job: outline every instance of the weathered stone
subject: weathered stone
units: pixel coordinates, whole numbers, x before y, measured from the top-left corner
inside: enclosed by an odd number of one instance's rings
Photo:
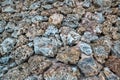
[[[80,18],[78,14],[67,14],[67,17],[63,20],[62,25],[63,26],[65,26],[73,28],[77,28],[79,25],[78,20],[79,22],[79,18]]]
[[[91,0],[84,0],[83,5],[83,7],[89,8],[91,5]]]
[[[78,65],[80,69],[82,72],[82,74],[83,72],[86,77],[94,76],[98,74],[102,68],[102,66],[98,63],[91,57],[87,57],[89,58],[84,58],[80,60],[79,59]]]
[[[108,53],[106,52],[104,47],[102,46],[96,46],[94,47],[93,48],[94,52],[94,56],[98,62],[102,63],[106,62],[105,61],[108,57]]]
[[[69,64],[76,64],[78,61],[80,57],[80,53],[81,54],[79,50],[79,49],[76,48],[76,47],[72,47],[67,49],[66,50],[61,52],[62,53],[57,54],[56,60],[57,58],[57,60],[65,63],[67,64],[71,63]]]
[[[8,22],[8,23],[5,27],[5,29],[6,31],[11,33],[12,32],[13,32],[16,26],[15,25],[13,22]]]
[[[41,5],[39,1],[36,2],[31,4],[29,8],[30,10],[34,10],[40,7],[40,5]]]
[[[61,14],[56,13],[52,15],[49,17],[49,22],[56,25],[58,24],[62,24],[61,23],[63,19],[63,15]]]
[[[70,14],[72,12],[72,8],[71,8],[67,6],[61,6],[63,7],[58,7],[58,11],[59,11],[63,14]]]
[[[71,28],[67,27],[61,27],[60,32],[60,36],[65,46],[66,45],[70,45],[70,46],[74,45],[78,43],[81,37],[77,32],[76,34],[76,31]]]
[[[33,75],[31,75],[24,79],[25,80],[43,80],[43,78],[41,74],[39,75],[31,74]]]
[[[0,20],[0,33],[2,33],[5,29],[6,21],[2,20]]]
[[[71,67],[67,65],[59,63],[54,63],[53,66],[48,69],[44,74],[44,79],[47,80],[59,80],[57,79],[62,80],[79,80],[80,74],[77,68],[75,67]]]
[[[18,38],[16,45],[16,47],[18,47],[26,44],[28,40],[24,35],[20,35]]]
[[[33,74],[38,74],[43,73],[43,71],[50,67],[51,63],[52,62],[44,57],[35,55],[35,56],[30,57],[30,59],[28,61],[30,69],[30,72]]]
[[[59,32],[57,28],[53,25],[49,25],[44,34],[44,36],[56,36],[54,35],[59,33]]]
[[[6,57],[1,57],[0,60],[1,65],[2,64],[6,64],[10,61],[11,57],[12,56],[4,56]]]
[[[43,5],[42,7],[45,9],[52,9],[54,7],[51,5]]]
[[[95,21],[96,19],[98,23],[102,23],[106,20],[105,19],[102,13],[96,13]]]
[[[56,54],[58,48],[62,45],[60,41],[53,38],[40,37],[36,37],[34,40],[34,48],[35,54],[41,54],[45,56],[52,57],[54,57]]]
[[[85,9],[81,6],[77,7],[76,6],[73,10],[73,13],[78,14],[81,19],[82,17],[85,13]]]
[[[108,69],[110,68],[105,67],[104,69],[104,73],[106,77],[107,80],[120,80],[120,78],[112,72]]]
[[[10,6],[5,7],[3,10],[2,8],[2,12],[12,13],[16,12],[16,10]]]
[[[105,62],[105,66],[109,67],[110,70],[120,77],[120,58],[118,58],[115,56],[109,56],[108,60]]]
[[[84,34],[81,38],[81,40],[89,43],[92,41],[94,41],[98,39],[98,36],[94,34],[91,34],[93,33],[86,31],[88,32],[84,32]]]
[[[33,23],[39,21],[37,22],[47,21],[48,19],[48,17],[46,16],[41,16],[37,15],[35,16],[31,16],[31,20]]]
[[[4,74],[2,78],[4,78],[1,80],[24,80],[24,78],[25,78],[30,74],[29,69],[29,65],[27,63],[23,63],[25,64],[22,64],[16,67],[11,69],[5,74]]]
[[[115,41],[112,48],[112,53],[113,51],[112,55],[114,55],[119,58],[120,58],[120,41]]]
[[[12,57],[14,57],[15,61],[17,64],[21,64],[22,63],[26,60],[32,55],[33,55],[33,51],[32,48],[29,47],[25,45],[23,45],[19,47],[14,51],[13,50]]]
[[[70,7],[75,7],[76,5],[76,4],[75,0],[64,0],[64,3]]]
[[[11,38],[6,38],[2,43],[1,45],[4,52],[6,53],[11,52],[14,47],[16,42],[15,39]]]
[[[84,42],[80,42],[77,44],[82,52],[87,55],[92,55],[92,49],[90,45],[91,44],[88,44]]]

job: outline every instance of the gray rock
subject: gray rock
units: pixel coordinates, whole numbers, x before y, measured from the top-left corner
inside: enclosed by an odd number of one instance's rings
[[[33,42],[29,42],[27,45],[30,47],[33,47]]]
[[[78,65],[80,69],[82,72],[82,74],[83,72],[86,77],[94,76],[98,74],[102,68],[102,66],[95,61],[92,57],[87,57],[89,58],[84,58],[80,60],[79,59]]]
[[[32,75],[30,76],[29,76],[23,80],[43,80],[43,79],[42,75]]]
[[[91,0],[84,0],[83,5],[83,7],[89,8],[91,5]]]
[[[0,32],[1,34],[4,30],[5,29],[6,21],[2,20],[0,22]]]
[[[57,40],[52,38],[50,39],[51,38],[41,37],[36,37],[34,40],[34,48],[35,54],[41,54],[45,56],[52,57],[54,57],[57,51],[57,48],[61,46],[62,45],[60,41]]]
[[[102,13],[97,13],[97,17],[99,17],[97,19],[98,23],[102,23],[106,20],[105,19]]]
[[[34,10],[40,7],[41,6],[40,2],[35,2],[31,4],[29,8],[30,10]]]
[[[2,64],[6,64],[10,61],[11,57],[12,56],[4,56],[6,57],[1,57],[0,60],[1,65]]]
[[[91,55],[92,53],[92,49],[90,45],[91,44],[88,44],[84,42],[79,42],[78,45],[80,49],[83,53],[87,55]]]
[[[15,25],[13,22],[8,22],[8,23],[5,27],[5,29],[6,31],[11,33],[12,32],[13,32],[16,26]]]
[[[78,21],[74,21],[70,22],[63,22],[62,26],[65,26],[73,28],[77,28],[79,24]]]
[[[6,6],[8,7],[4,7],[6,8],[1,10],[3,11],[1,12],[12,13],[16,12],[15,9],[10,6]]]
[[[51,5],[46,5],[42,6],[42,7],[47,10],[53,8],[53,6]]]
[[[54,35],[59,33],[59,32],[57,28],[55,28],[57,27],[53,25],[49,25],[44,34],[44,36],[56,36]]]
[[[31,21],[34,22],[39,21],[39,22],[43,21],[47,21],[49,19],[45,16],[41,16],[37,15],[35,16],[31,16]]]
[[[80,18],[78,14],[68,14],[66,18],[64,20],[63,18],[62,26],[65,26],[73,28],[77,28],[79,25],[78,20],[79,22],[79,18]]]
[[[42,0],[46,3],[50,3],[51,4],[55,2],[57,0]]]
[[[111,71],[110,72],[109,68],[105,67],[103,73],[104,71],[105,76],[107,80],[120,80],[120,78]]]
[[[106,52],[104,47],[102,46],[96,46],[93,48],[94,52],[94,56],[98,62],[103,63],[106,61],[104,60],[108,58],[108,53]]]
[[[119,58],[120,58],[120,41],[115,41],[112,48],[112,55],[114,55]]]
[[[75,7],[76,5],[75,1],[73,0],[64,0],[64,3],[70,7]]]
[[[84,34],[81,38],[81,40],[89,43],[92,41],[94,41],[98,39],[98,36],[94,34],[93,34],[90,32],[86,31],[85,33],[84,31]]]
[[[2,6],[11,5],[13,5],[13,0],[4,0],[4,2],[2,2]]]
[[[15,45],[16,41],[15,39],[11,38],[6,38],[2,43],[1,45],[4,52],[6,53],[11,52]]]
[[[103,0],[94,0],[93,3],[98,6],[102,7],[103,5]]]
[[[66,45],[70,45],[70,46],[74,45],[78,43],[81,37],[76,31],[68,27],[62,27],[60,30],[60,36],[65,46]]]

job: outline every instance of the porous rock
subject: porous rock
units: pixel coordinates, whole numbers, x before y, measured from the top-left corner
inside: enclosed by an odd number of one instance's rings
[[[67,65],[60,63],[54,63],[53,66],[50,67],[44,74],[44,79],[47,80],[58,80],[56,79],[63,80],[78,80],[80,75],[80,74],[77,68],[75,67],[71,67]]]
[[[26,60],[32,55],[33,55],[33,51],[32,48],[31,48],[26,45],[23,45],[19,47],[14,51],[12,53],[12,57],[14,57],[15,61],[17,64],[21,64],[22,63]]]
[[[67,64],[70,63],[71,64],[75,64],[79,61],[80,55],[81,53],[79,49],[76,48],[78,47],[73,47],[69,48],[69,46],[66,50],[61,52],[62,53],[57,54],[56,60],[57,59],[59,61],[63,62]]]
[[[30,71],[32,74],[40,74],[44,72],[44,70],[45,70],[50,67],[51,63],[52,64],[50,60],[49,60],[44,57],[35,55],[35,56],[30,57],[30,59],[28,60]]]

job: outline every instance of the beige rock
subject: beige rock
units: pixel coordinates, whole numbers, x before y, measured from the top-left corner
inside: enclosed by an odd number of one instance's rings
[[[28,61],[30,69],[30,72],[34,74],[38,74],[43,73],[43,71],[49,67],[50,67],[51,63],[50,60],[46,59],[47,58],[40,56],[36,55],[31,57],[30,58]]]
[[[20,64],[29,58],[33,53],[33,52],[32,48],[29,47],[25,45],[22,46],[17,48],[12,54],[13,58],[14,58],[16,63],[19,64]]]
[[[62,52],[58,54],[56,58],[57,58],[57,60],[68,64],[68,63],[72,64],[76,64],[78,61],[80,57],[80,53],[81,54],[79,49],[75,48],[77,47],[71,47],[73,48],[69,48]]]
[[[56,25],[61,23],[63,19],[63,15],[61,14],[56,13],[52,15],[49,17],[49,22]]]

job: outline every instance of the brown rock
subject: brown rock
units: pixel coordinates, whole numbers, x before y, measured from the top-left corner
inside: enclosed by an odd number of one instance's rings
[[[111,71],[110,71],[108,67],[105,67],[103,73],[104,71],[105,76],[107,80],[120,80],[120,78]]]
[[[120,59],[114,56],[109,56],[108,60],[106,61],[105,65],[110,68],[111,72],[112,71],[120,77]]]
[[[48,68],[51,64],[50,60],[48,60],[44,57],[35,55],[35,56],[30,57],[30,59],[28,61],[30,69],[30,72],[34,74],[38,74],[43,73],[44,70]]]
[[[12,54],[13,58],[14,58],[16,63],[19,64],[20,64],[26,60],[32,55],[33,55],[33,51],[32,48],[29,47],[25,45],[21,45],[23,46],[17,48]]]
[[[47,80],[80,80],[78,79],[80,75],[80,74],[77,68],[75,67],[71,67],[67,65],[59,63],[54,63],[53,66],[48,69],[44,74],[44,79]]]
[[[56,25],[58,24],[62,24],[61,23],[63,19],[63,15],[61,14],[56,13],[52,15],[49,17],[49,22]]]
[[[24,35],[20,35],[18,38],[18,40],[15,47],[18,47],[26,44],[28,40]]]
[[[64,51],[58,54],[56,58],[57,58],[57,60],[68,64],[68,63],[72,64],[76,64],[78,61],[80,57],[80,53],[81,54],[79,50],[80,49],[78,49],[75,47],[70,47],[72,48],[68,48]]]

